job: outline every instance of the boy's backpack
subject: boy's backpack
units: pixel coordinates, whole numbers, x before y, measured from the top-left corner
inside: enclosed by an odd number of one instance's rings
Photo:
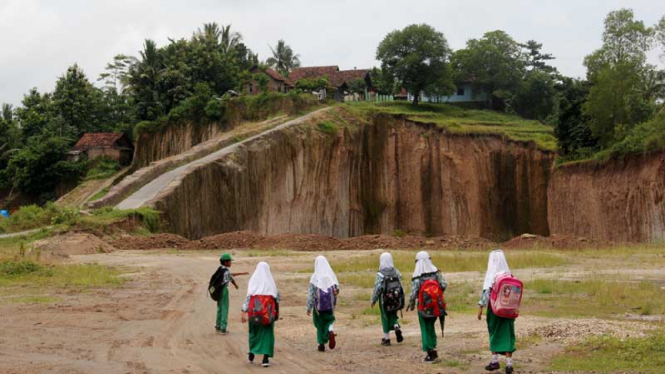
[[[404,308],[405,302],[405,294],[398,276],[396,274],[388,276],[384,275],[384,288],[382,301],[383,307],[386,312],[395,312],[400,310]]]
[[[209,282],[208,291],[210,296],[212,300],[217,301],[221,298],[222,289],[226,286],[223,282],[225,272],[229,270],[220,266],[212,276]]]
[[[324,312],[333,311],[336,304],[335,288],[332,286],[325,291],[324,291],[317,287],[315,294],[315,307],[318,312]]]
[[[268,326],[276,320],[277,312],[275,299],[269,295],[254,295],[249,298],[248,311],[249,322],[254,325]]]
[[[523,291],[523,284],[521,281],[510,274],[499,274],[496,278],[490,296],[490,305],[494,314],[500,317],[513,319],[518,317]]]
[[[418,308],[420,315],[424,318],[436,318],[445,316],[446,312],[445,311],[446,305],[444,301],[443,289],[437,280],[435,278],[425,280],[421,285],[419,291],[419,303]]]

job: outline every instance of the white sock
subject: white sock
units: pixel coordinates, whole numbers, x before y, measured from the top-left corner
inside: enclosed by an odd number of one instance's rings
[[[498,355],[492,354],[491,359],[491,363],[498,363]]]
[[[329,332],[332,332],[333,330],[333,325],[332,323],[329,327]]]
[[[401,329],[400,328],[399,324],[395,324],[394,327],[395,330]]]
[[[390,339],[390,335],[389,333],[385,333],[384,336],[385,340],[389,340]]]
[[[513,360],[511,356],[510,358],[506,358],[507,367],[508,366],[513,366]]]

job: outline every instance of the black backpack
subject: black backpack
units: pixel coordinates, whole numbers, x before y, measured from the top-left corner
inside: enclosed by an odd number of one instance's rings
[[[212,276],[209,282],[208,291],[210,296],[213,301],[219,301],[220,299],[223,288],[226,286],[223,282],[225,272],[229,270],[220,266]]]
[[[405,305],[405,294],[398,276],[396,274],[384,275],[384,287],[382,303],[383,301],[383,307],[386,312],[395,312],[403,309]]]

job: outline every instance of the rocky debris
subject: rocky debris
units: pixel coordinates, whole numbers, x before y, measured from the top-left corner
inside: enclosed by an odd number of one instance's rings
[[[587,319],[583,320],[560,321],[552,324],[538,327],[526,332],[525,335],[536,335],[541,337],[549,342],[558,342],[566,345],[575,344],[580,342],[591,336],[610,335],[622,339],[630,337],[641,337],[646,336],[646,333],[654,328],[652,325],[632,322],[628,323],[624,322],[594,319]]]
[[[590,240],[588,238],[563,235],[553,235],[546,237],[529,234],[522,234],[502,244],[502,248],[509,249],[566,249],[589,248],[597,248],[603,246],[608,246],[611,244]]]
[[[234,232],[211,236],[205,237],[199,240],[191,241],[186,247],[190,249],[223,249],[246,248],[250,248],[259,241],[261,240],[262,236],[246,231],[237,231],[239,232]]]
[[[72,255],[81,255],[113,252],[115,248],[98,237],[88,233],[65,233],[67,234],[54,236],[46,239],[40,240],[34,242],[32,248],[28,253],[28,257],[36,257],[42,261],[55,261],[67,259]]]
[[[441,237],[431,237],[407,236],[401,237],[382,235],[369,235],[344,239],[314,234],[284,234],[269,236],[265,236],[246,231],[233,232],[206,237],[199,240],[189,241],[185,238],[174,234],[161,234],[148,236],[124,237],[113,242],[114,246],[120,249],[159,249],[170,248],[200,250],[227,249],[286,249],[300,251],[356,250],[365,250],[389,248],[394,249],[444,249],[448,248],[465,249],[492,248],[495,244],[488,240],[480,238],[465,238],[457,236]]]
[[[160,249],[169,248],[184,249],[190,242],[189,240],[178,235],[165,233],[166,234],[158,234],[147,236],[128,236],[118,239],[113,242],[113,246],[119,249],[149,250],[150,249]]]

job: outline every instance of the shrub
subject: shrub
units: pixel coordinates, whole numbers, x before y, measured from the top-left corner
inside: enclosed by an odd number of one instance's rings
[[[85,180],[91,180],[106,179],[114,175],[121,168],[120,164],[116,161],[108,158],[103,157],[98,159],[94,161],[94,166],[88,170],[86,175]]]
[[[14,277],[32,273],[42,270],[41,266],[31,261],[4,261],[0,263],[0,276],[7,276]]]
[[[318,124],[317,127],[320,131],[325,133],[328,134],[336,134],[338,131],[337,125],[329,121],[325,121]]]
[[[69,207],[61,210],[52,220],[52,225],[66,225],[70,226],[76,224],[79,218],[79,213],[78,209]]]
[[[59,213],[60,209],[53,203],[47,203],[44,208],[34,205],[24,206],[12,214],[9,219],[4,219],[0,220],[0,232],[15,232],[32,229],[45,226],[50,225],[53,218]]]

